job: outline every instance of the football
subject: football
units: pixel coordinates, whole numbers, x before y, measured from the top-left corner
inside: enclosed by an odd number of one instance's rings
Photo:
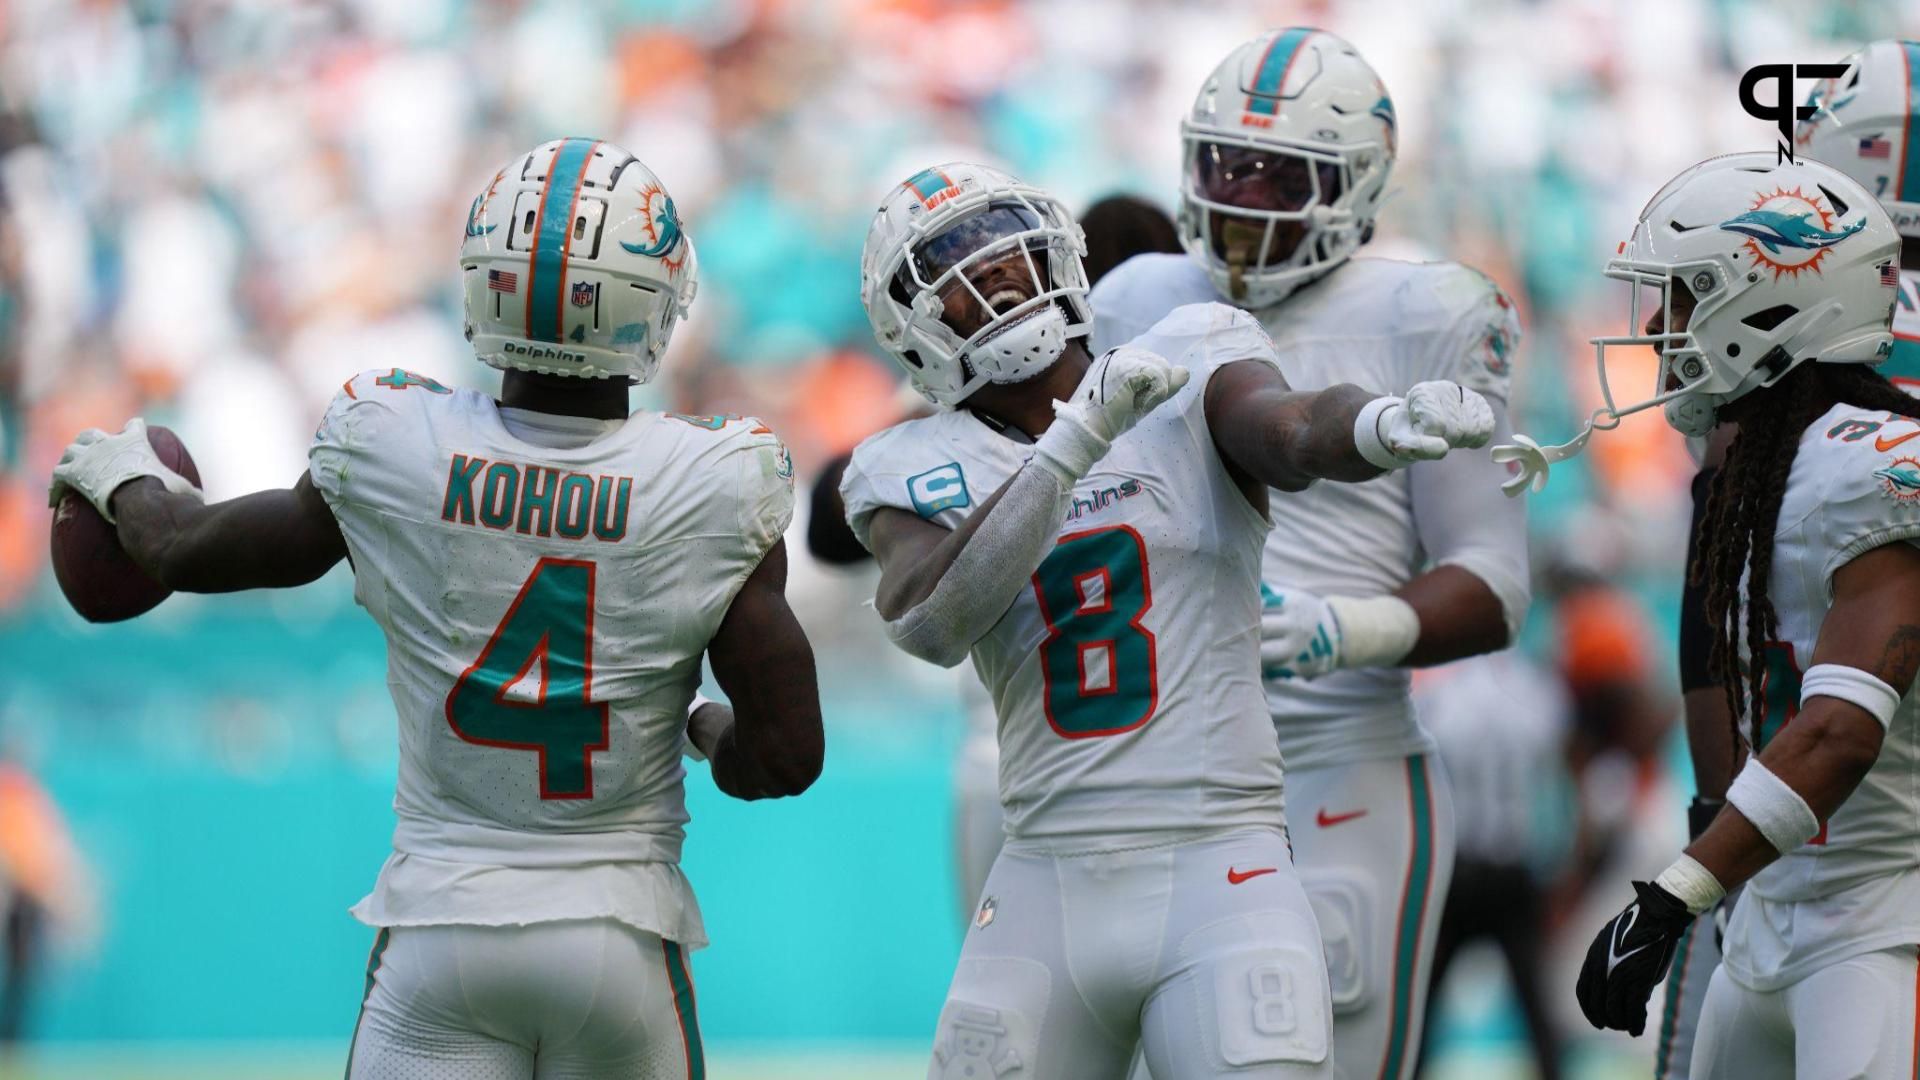
[[[122,548],[115,529],[87,500],[69,489],[55,509],[51,532],[51,557],[56,579],[69,604],[84,618],[92,622],[116,622],[148,612],[166,598],[171,591],[147,575]],[[194,462],[179,438],[168,428],[149,424],[147,437],[163,463],[198,485],[201,480]]]

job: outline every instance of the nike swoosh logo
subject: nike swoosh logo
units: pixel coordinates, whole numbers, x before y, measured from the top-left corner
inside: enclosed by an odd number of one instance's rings
[[[1329,815],[1323,806],[1316,815],[1316,824],[1322,828],[1327,828],[1364,816],[1368,811],[1364,809],[1336,815]]]
[[[1637,919],[1640,910],[1637,904],[1629,908],[1609,945],[1609,952],[1607,973],[1611,975],[1619,963],[1648,948],[1655,943],[1649,942],[1624,953],[1617,951]]]
[[[1230,867],[1227,873],[1227,879],[1230,885],[1237,885],[1256,877],[1277,872],[1277,867],[1255,869],[1244,872],[1239,872]]]
[[[1920,436],[1920,430],[1916,430],[1889,440],[1886,436],[1877,436],[1875,440],[1876,451],[1887,452],[1905,442]]]

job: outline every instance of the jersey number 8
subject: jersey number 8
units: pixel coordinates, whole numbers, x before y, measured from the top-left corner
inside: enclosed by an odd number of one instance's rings
[[[609,748],[609,705],[588,700],[592,673],[592,634],[596,565],[590,561],[544,557],[536,565],[474,663],[457,679],[444,704],[449,725],[462,740],[479,745],[537,753],[541,799],[592,799],[592,752]],[[539,664],[538,688],[529,700],[524,694],[508,697],[508,691],[526,680]]]
[[[1046,716],[1054,731],[1065,738],[1087,738],[1119,734],[1145,725],[1157,706],[1157,664],[1155,636],[1140,623],[1152,604],[1147,554],[1141,536],[1129,526],[1116,526],[1065,535],[1033,574],[1032,582],[1039,610],[1049,632],[1039,646]]]

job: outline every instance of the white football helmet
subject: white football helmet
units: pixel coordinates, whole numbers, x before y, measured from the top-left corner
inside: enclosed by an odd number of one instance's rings
[[[1237,48],[1210,75],[1181,126],[1184,167],[1177,220],[1183,245],[1206,269],[1218,291],[1239,306],[1267,307],[1351,256],[1371,235],[1395,156],[1397,135],[1394,107],[1380,78],[1352,46],[1335,35],[1309,27],[1270,32]]]
[[[1779,165],[1773,152],[1726,155],[1702,162],[1671,180],[1643,209],[1631,236],[1604,268],[1607,276],[1630,284],[1629,334],[1592,339],[1604,404],[1570,443],[1544,448],[1523,436],[1494,452],[1495,461],[1519,461],[1522,471],[1507,485],[1509,492],[1543,484],[1548,465],[1579,452],[1593,431],[1617,427],[1621,417],[1661,405],[1670,424],[1688,436],[1704,435],[1716,425],[1719,406],[1772,384],[1806,361],[1877,364],[1891,352],[1899,240],[1888,215],[1864,188],[1838,170],[1814,160]],[[1607,376],[1606,352],[1620,347],[1652,347],[1662,355],[1653,395],[1632,405],[1619,405]],[[1677,289],[1694,302],[1683,329],[1673,330]],[[1642,320],[1658,307],[1660,333],[1649,333]]]
[[[877,341],[902,366],[916,390],[936,405],[954,406],[984,384],[1022,382],[1052,366],[1070,338],[1087,335],[1093,324],[1084,265],[1085,237],[1062,203],[1000,170],[977,164],[950,163],[921,171],[893,190],[881,204],[868,233],[862,258],[862,296]],[[988,318],[965,338],[946,321],[947,301],[963,290]],[[1020,271],[988,295],[973,276],[1003,264],[1017,254]]]
[[[1888,39],[1875,42],[1845,58],[1849,70],[1838,78],[1822,81],[1807,102],[1817,110],[1795,130],[1795,157],[1804,154],[1839,169],[1864,187],[1888,211],[1900,235],[1920,238],[1920,132],[1911,132],[1911,121],[1917,110],[1910,94],[1911,76],[1920,73],[1920,43]]]
[[[590,378],[625,377],[642,384],[654,376],[675,324],[694,298],[696,275],[695,255],[670,198],[656,176],[631,154],[612,144],[586,138],[567,138],[543,144],[500,169],[469,208],[461,254],[467,336],[481,361],[497,368]]]

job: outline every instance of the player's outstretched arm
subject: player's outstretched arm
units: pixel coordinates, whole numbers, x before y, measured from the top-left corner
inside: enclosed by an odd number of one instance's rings
[[[820,774],[824,755],[824,738],[813,654],[808,639],[786,601],[787,556],[783,540],[775,543],[735,596],[707,650],[715,676],[731,703],[732,722],[713,725],[710,734],[696,735],[696,742],[709,759],[715,784],[729,796],[747,800],[795,795],[804,792]],[[710,725],[695,723],[696,733]]]
[[[1665,976],[1682,932],[1699,914],[1783,855],[1807,843],[1861,782],[1878,757],[1890,720],[1920,668],[1920,548],[1899,541],[1867,551],[1833,573],[1833,598],[1803,680],[1799,712],[1730,783],[1725,806],[1682,856],[1653,882],[1634,882],[1637,899],[1603,928],[1589,950],[1577,987],[1582,1010],[1593,1025],[1641,1033],[1651,989]]]
[[[956,666],[1000,619],[1056,541],[1073,487],[1108,451],[1113,441],[1184,386],[1189,373],[1150,351],[1121,346],[1092,362],[1070,401],[1054,401],[1055,420],[1035,440],[1033,457],[953,531],[891,506],[874,511],[868,523],[868,542],[883,570],[875,607],[886,621],[890,639],[910,654],[946,667]]]
[[[1366,480],[1417,461],[1441,458],[1453,447],[1482,447],[1492,434],[1492,416],[1483,397],[1456,384],[1440,381],[1415,385],[1405,399],[1379,396],[1347,383],[1314,392],[1293,391],[1274,366],[1255,360],[1226,363],[1215,371],[1206,389],[1205,411],[1217,450],[1234,470],[1265,485],[1287,491],[1301,490],[1317,478],[1351,482]]]
[[[297,586],[316,580],[346,555],[346,546],[336,520],[306,472],[293,487],[259,492],[218,503],[205,504],[195,495],[170,491],[151,476],[126,482],[111,494],[121,546],[148,575],[172,590],[213,594],[252,588]]]

